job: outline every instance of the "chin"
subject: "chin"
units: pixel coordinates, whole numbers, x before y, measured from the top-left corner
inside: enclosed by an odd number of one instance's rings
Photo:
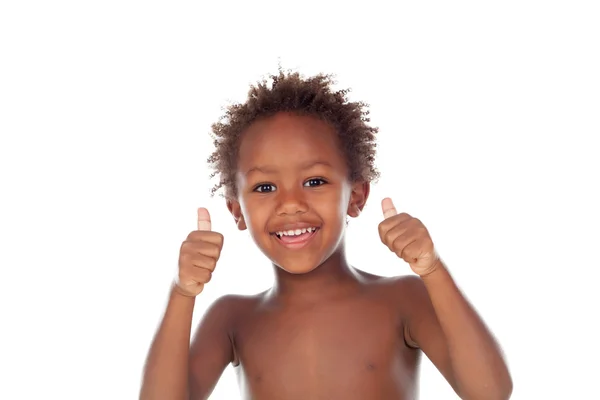
[[[301,266],[285,267],[278,265],[278,267],[289,273],[293,275],[301,275],[309,273],[313,271],[318,267],[316,266],[311,266],[305,267],[307,266]]]
[[[321,262],[312,261],[304,260],[273,260],[273,263],[279,268],[291,274],[296,275],[300,275],[309,273],[313,271],[318,268],[321,264]]]

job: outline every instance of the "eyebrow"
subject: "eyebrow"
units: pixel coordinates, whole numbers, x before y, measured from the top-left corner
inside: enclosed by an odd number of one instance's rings
[[[245,174],[246,176],[253,172],[260,172],[266,174],[272,174],[278,172],[277,168],[270,166],[256,166],[249,169]],[[325,161],[318,160],[316,161],[311,161],[306,163],[301,166],[300,170],[306,170],[318,165],[322,165],[330,168],[334,168],[329,162]]]

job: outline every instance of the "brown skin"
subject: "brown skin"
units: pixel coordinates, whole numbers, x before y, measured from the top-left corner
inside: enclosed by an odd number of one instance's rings
[[[198,212],[198,229],[190,233],[182,245],[180,251],[178,276],[172,288],[164,318],[156,334],[147,359],[140,396],[141,399],[188,398],[189,347],[192,315],[196,296],[202,292],[204,285],[210,281],[220,255],[223,244],[223,236],[219,233],[211,231],[210,215],[206,209],[200,208]],[[206,326],[218,329],[218,324],[214,321]],[[213,308],[218,308],[220,303],[216,302]]]
[[[243,134],[238,163],[238,197],[227,201],[228,207],[240,229],[248,229],[255,242],[274,265],[276,280],[273,289],[255,296],[226,296],[217,301],[205,315],[195,335],[188,358],[180,352],[153,358],[146,370],[159,369],[154,365],[189,366],[189,387],[183,386],[184,377],[168,379],[154,373],[154,387],[144,398],[153,398],[149,394],[172,389],[170,398],[207,399],[228,363],[233,363],[239,375],[244,399],[414,399],[417,395],[417,373],[421,350],[428,356],[460,396],[465,399],[508,399],[512,390],[512,382],[499,348],[479,317],[462,295],[435,251],[429,234],[421,222],[405,214],[397,214],[389,199],[383,202],[385,219],[378,228],[382,242],[407,262],[418,276],[384,278],[365,273],[350,266],[345,258],[344,243],[347,216],[359,216],[369,195],[369,184],[347,181],[348,171],[334,129],[326,123],[312,117],[281,113],[255,123]],[[165,331],[164,325],[171,320],[170,341],[183,341],[183,330],[188,329],[194,300],[180,291],[174,291],[159,333]],[[273,233],[297,222],[304,222],[319,228],[306,248],[293,250],[284,248]],[[179,317],[179,325],[171,322]]]

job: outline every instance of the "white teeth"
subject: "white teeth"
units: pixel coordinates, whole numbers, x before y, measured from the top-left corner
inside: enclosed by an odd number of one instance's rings
[[[294,236],[302,234],[307,232],[311,233],[315,231],[316,231],[317,228],[313,227],[309,227],[309,228],[298,229],[294,230],[282,231],[276,232],[276,235],[280,237],[283,236]]]

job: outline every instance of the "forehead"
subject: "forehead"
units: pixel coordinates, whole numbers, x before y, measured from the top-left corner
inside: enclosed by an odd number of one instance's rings
[[[289,113],[281,113],[254,123],[242,134],[239,152],[238,169],[243,172],[258,165],[275,166],[286,165],[290,166],[299,165],[304,165],[312,160],[325,160],[336,168],[345,169],[346,165],[336,130],[333,126],[313,116],[301,116]]]

